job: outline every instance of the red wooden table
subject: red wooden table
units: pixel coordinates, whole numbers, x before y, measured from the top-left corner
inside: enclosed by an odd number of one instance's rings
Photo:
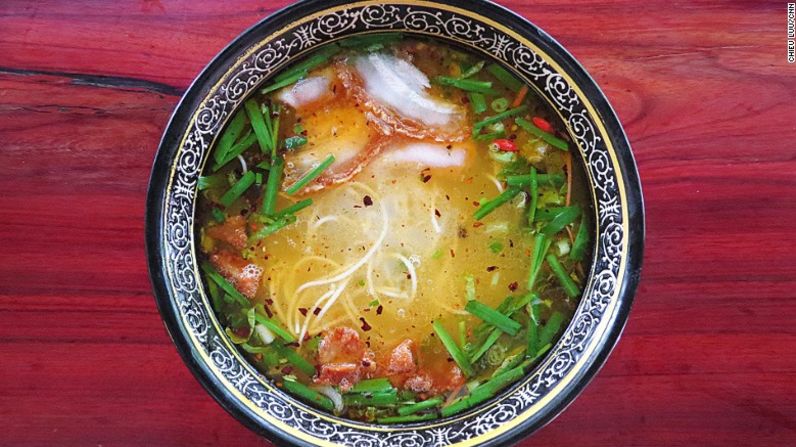
[[[566,412],[523,446],[663,446],[796,445],[796,66],[786,63],[786,2],[587,1],[563,8],[557,0],[529,2],[504,2],[537,23],[573,52],[602,86],[624,124],[639,164],[646,199],[647,247],[641,285],[625,334],[602,372]],[[259,1],[41,1],[3,0],[0,9],[0,446],[79,446],[260,445],[258,438],[224,412],[197,384],[179,358],[164,329],[152,299],[144,255],[144,198],[151,163],[163,128],[181,93],[204,65],[232,38],[282,4]]]

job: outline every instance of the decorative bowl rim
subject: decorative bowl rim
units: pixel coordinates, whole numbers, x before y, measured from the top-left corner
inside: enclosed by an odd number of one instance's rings
[[[278,11],[239,35],[210,62],[187,90],[173,114],[161,140],[151,174],[147,199],[146,244],[150,276],[159,311],[180,355],[204,388],[229,412],[248,427],[274,441],[297,445],[498,445],[513,442],[546,424],[572,401],[604,363],[625,325],[640,274],[644,237],[644,212],[640,181],[630,147],[617,116],[592,78],[560,44],[527,20],[498,5],[487,1],[445,0],[345,1],[305,0]],[[195,261],[193,218],[197,180],[214,140],[233,110],[267,78],[317,46],[356,34],[387,31],[429,36],[466,47],[504,65],[530,85],[562,118],[588,174],[597,228],[589,279],[571,324],[542,362],[524,378],[497,397],[465,413],[440,420],[393,426],[362,423],[336,417],[293,399],[256,372],[229,342],[210,308]]]

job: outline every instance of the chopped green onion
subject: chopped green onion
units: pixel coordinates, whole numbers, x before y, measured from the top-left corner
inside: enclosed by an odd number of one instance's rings
[[[309,376],[313,376],[316,372],[315,367],[308,361],[292,349],[288,347],[280,345],[276,342],[271,344],[277,351],[281,357],[285,358],[290,363]]]
[[[503,362],[493,373],[491,377],[496,377],[505,372],[514,368],[520,364],[523,360],[525,356],[526,348],[521,348],[518,352],[514,354],[507,357]]]
[[[561,284],[566,294],[571,298],[575,298],[580,294],[580,290],[569,275],[566,272],[557,259],[553,254],[548,254],[546,259],[549,265]]]
[[[212,189],[218,188],[229,185],[226,176],[220,175],[212,175],[208,176],[200,176],[197,182],[197,186],[199,190]]]
[[[547,184],[551,186],[558,187],[564,184],[565,179],[563,174],[541,174],[537,173],[537,181],[539,185]],[[530,185],[530,177],[529,173],[524,175],[510,175],[506,176],[506,181],[509,186],[515,186],[522,187]]]
[[[537,277],[542,265],[545,255],[549,248],[552,242],[551,239],[541,232],[535,235],[533,251],[532,254],[530,272],[527,287],[528,291],[533,291]]]
[[[256,312],[255,317],[257,323],[261,324],[267,328],[272,332],[284,340],[288,343],[296,342],[296,338],[280,325],[267,317]]]
[[[281,79],[268,86],[261,89],[260,93],[264,95],[279,89],[289,86],[306,77],[308,73],[308,69],[303,69]]]
[[[460,77],[462,79],[468,78],[473,76],[482,70],[485,64],[485,61],[480,61],[470,67],[461,74]]]
[[[390,406],[398,403],[398,397],[396,389],[392,389],[391,391],[380,393],[365,393],[343,394],[343,403],[348,406]]]
[[[530,176],[530,204],[529,209],[528,224],[531,225],[534,223],[536,213],[536,209],[538,204],[538,178],[536,168],[532,166]]]
[[[245,125],[245,113],[236,113],[220,138],[214,153],[214,158],[216,162],[225,159],[229,150],[231,149],[243,130]]]
[[[474,363],[489,350],[500,337],[503,332],[497,328],[493,328],[484,342],[470,357],[470,361]]]
[[[486,305],[476,300],[472,300],[467,302],[465,309],[469,313],[494,326],[506,333],[513,336],[518,332],[521,327],[520,323],[517,322]]]
[[[503,84],[511,90],[516,92],[522,87],[523,83],[505,69],[499,65],[495,64],[491,64],[487,67],[487,71],[488,71]]]
[[[557,137],[549,133],[543,131],[530,122],[521,118],[516,118],[515,123],[525,130],[533,134],[553,146],[566,152],[569,148],[568,143],[564,140]]]
[[[467,377],[472,376],[473,372],[472,366],[467,358],[450,335],[438,321],[434,321],[432,325],[435,332],[440,340],[464,374]]]
[[[492,83],[487,81],[478,81],[466,79],[461,79],[444,76],[439,76],[435,78],[435,82],[442,85],[454,87],[464,91],[481,93],[484,94],[497,94],[492,88]]]
[[[516,367],[490,379],[486,382],[478,386],[471,391],[470,395],[464,397],[441,409],[441,416],[447,417],[472,407],[491,398],[499,391],[507,385],[520,379],[524,374],[524,368],[520,367]]]
[[[481,114],[487,110],[487,106],[485,98],[482,93],[474,92],[468,92],[468,97],[474,113],[477,114]]]
[[[507,110],[503,112],[486,118],[474,124],[474,134],[477,136],[481,129],[491,124],[495,123],[522,113],[527,110],[528,106],[526,105],[522,105],[512,109]]]
[[[203,262],[201,265],[202,270],[204,270],[207,277],[217,284],[224,292],[230,296],[239,304],[243,306],[249,306],[249,300],[243,295],[230,283],[222,276],[207,262]]]
[[[293,195],[316,178],[336,160],[333,154],[329,154],[326,159],[317,166],[306,173],[285,191],[290,195]]]
[[[569,254],[570,259],[577,261],[579,261],[583,259],[588,242],[590,237],[589,232],[589,222],[585,214],[584,214],[581,219],[572,247]]]
[[[277,219],[284,216],[294,214],[303,209],[309,206],[313,203],[313,200],[308,198],[295,203],[273,214],[273,218]]]
[[[529,319],[527,337],[527,347],[526,352],[527,356],[532,356],[536,352],[539,345],[539,305],[532,303],[528,305]]]
[[[551,236],[560,231],[573,222],[580,215],[580,207],[574,206],[560,208],[550,221],[541,231],[548,236]]]
[[[229,150],[224,158],[217,162],[212,167],[212,171],[215,172],[236,158],[248,149],[256,140],[256,135],[250,131],[244,136],[244,137],[231,148]]]
[[[225,332],[226,334],[234,344],[239,345],[246,343],[249,339],[249,337],[242,337],[229,328],[225,328]]]
[[[255,181],[255,176],[253,171],[247,171],[226,193],[221,196],[219,202],[226,207],[228,207],[244,193]]]
[[[489,248],[492,253],[496,254],[500,253],[503,249],[504,247],[502,243],[498,241],[493,241],[489,244]]]
[[[220,292],[219,287],[214,281],[208,281],[207,283],[208,287],[208,291],[210,296],[213,308],[216,312],[220,312],[223,304],[223,298]]]
[[[226,216],[223,211],[215,207],[213,207],[211,211],[213,218],[215,221],[220,223],[226,220]]]
[[[386,45],[402,40],[404,36],[400,33],[378,33],[367,35],[355,36],[344,40],[338,43],[340,46],[346,48],[353,48],[376,49],[382,48]]]
[[[271,158],[272,160],[276,158],[276,153],[278,146],[278,140],[280,129],[280,121],[281,117],[280,108],[277,104],[273,106],[273,111],[276,115],[275,119],[274,119],[270,129],[270,133],[272,138],[271,151]]]
[[[269,173],[263,197],[263,204],[261,214],[268,215],[272,215],[274,212],[276,204],[276,200],[281,180],[282,173],[284,166],[284,158],[278,157],[274,162],[272,159],[272,167]]]
[[[355,384],[349,391],[351,393],[386,393],[395,389],[387,378],[376,378],[372,379],[363,380]]]
[[[271,348],[267,347],[265,347],[253,346],[247,343],[243,343],[241,346],[242,349],[247,352],[253,354],[264,354],[270,352],[271,352]]]
[[[331,57],[335,55],[340,50],[338,46],[334,44],[332,44],[314,52],[314,54],[302,62],[296,64],[289,69],[274,77],[274,82],[280,82],[291,78],[300,73],[308,72],[326,62]]]
[[[497,98],[491,102],[491,107],[493,111],[498,112],[498,113],[503,112],[508,109],[509,103],[509,101],[505,98],[500,97],[502,98]]]
[[[287,214],[288,215],[281,216],[270,223],[265,225],[247,239],[249,243],[254,243],[273,234],[296,221],[295,215]]]
[[[477,141],[491,141],[495,139],[502,138],[506,136],[506,133],[503,129],[502,131],[498,131],[484,134],[478,134],[473,138]]]
[[[284,379],[283,382],[283,388],[291,393],[296,395],[304,400],[319,406],[329,411],[333,411],[335,407],[333,401],[329,398],[314,390],[296,381]]]
[[[300,135],[288,137],[284,141],[284,146],[286,150],[293,150],[302,146],[306,144],[309,141],[306,137]]]
[[[493,211],[501,205],[510,201],[520,192],[520,189],[511,187],[508,188],[498,196],[483,203],[473,215],[476,220],[480,220]]]
[[[393,416],[377,418],[376,421],[381,424],[389,424],[408,423],[426,421],[437,418],[437,414],[433,413],[424,414],[418,415],[415,414],[403,416]]]
[[[253,98],[244,103],[244,107],[248,116],[260,147],[262,153],[268,153],[271,149],[272,139],[269,128],[266,125],[263,113],[257,103]]]
[[[555,335],[559,332],[560,327],[564,320],[564,316],[562,313],[555,311],[550,317],[547,322],[541,330],[539,334],[539,345],[543,346],[550,343]]]
[[[260,186],[262,185],[263,179],[262,173],[258,172],[256,172],[255,175],[255,185]]]
[[[401,407],[397,410],[399,415],[404,416],[416,413],[421,411],[426,410],[437,407],[444,402],[443,398],[438,396],[438,397],[431,398],[417,403]]]

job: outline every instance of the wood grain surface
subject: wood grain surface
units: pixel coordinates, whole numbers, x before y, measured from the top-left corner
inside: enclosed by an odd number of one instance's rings
[[[786,63],[786,3],[782,1],[579,1],[565,7],[557,0],[525,2],[503,1],[553,35],[576,56],[602,87],[623,121],[637,159],[646,198],[647,246],[640,289],[624,335],[602,372],[562,416],[521,444],[525,446],[796,446],[796,66]],[[224,412],[200,387],[176,354],[156,311],[146,271],[143,230],[145,193],[150,167],[163,128],[181,93],[209,60],[235,36],[285,2],[251,1],[40,1],[5,0],[0,3],[0,349],[0,446],[201,446],[266,444]]]

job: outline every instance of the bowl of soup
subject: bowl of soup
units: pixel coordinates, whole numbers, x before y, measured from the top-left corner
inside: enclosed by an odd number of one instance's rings
[[[152,170],[147,207],[147,243],[150,273],[159,311],[184,361],[209,393],[241,422],[275,442],[297,445],[496,445],[515,441],[547,423],[574,399],[602,365],[624,327],[638,279],[644,232],[642,196],[634,161],[620,123],[594,81],[555,40],[524,19],[492,3],[447,1],[302,2],[277,12],[240,35],[209,64],[185,94],[166,129]]]

